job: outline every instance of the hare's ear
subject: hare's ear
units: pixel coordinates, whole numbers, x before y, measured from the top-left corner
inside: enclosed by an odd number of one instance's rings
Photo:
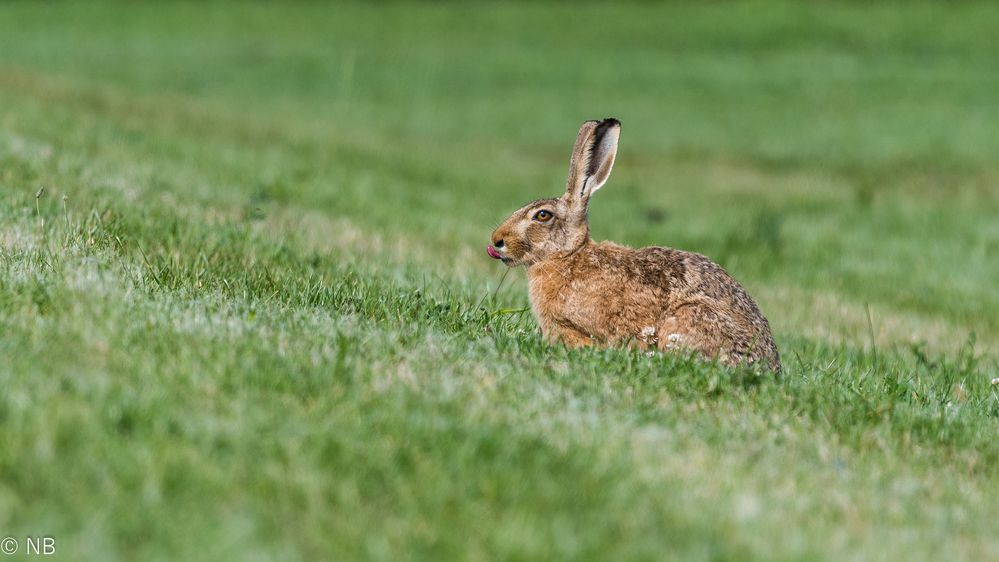
[[[586,121],[581,127],[576,140],[571,157],[566,196],[569,201],[586,203],[591,195],[606,183],[612,169],[616,156],[621,125],[617,119],[609,118],[602,121]]]

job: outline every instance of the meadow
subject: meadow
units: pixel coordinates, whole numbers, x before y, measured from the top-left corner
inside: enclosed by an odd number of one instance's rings
[[[999,558],[999,345],[999,6],[991,3],[568,3],[428,4],[3,2],[0,6],[0,538],[39,535],[55,537],[60,559],[101,560],[986,560]],[[581,121],[612,116],[624,122],[615,173],[590,206],[593,236],[633,245],[665,245],[708,254],[744,284],[770,320],[786,369],[781,377],[674,356],[546,345],[529,313],[524,272],[506,270],[483,252],[493,228],[522,202],[563,192],[571,142]]]

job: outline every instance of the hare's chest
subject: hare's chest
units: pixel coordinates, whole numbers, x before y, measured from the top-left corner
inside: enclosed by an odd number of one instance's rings
[[[623,296],[618,293],[598,290],[584,279],[553,280],[541,278],[531,280],[529,287],[529,295],[533,311],[545,335],[556,335],[559,330],[568,329],[601,339],[611,336],[612,327],[607,318],[618,314],[626,305],[621,300]]]
[[[539,277],[529,279],[529,294],[533,311],[545,336],[565,339],[560,333],[582,334],[591,339],[602,341],[613,341],[639,337],[643,329],[658,325],[664,313],[659,296],[644,287],[628,290],[624,283],[607,283],[602,279],[579,277],[568,279],[545,277]]]
[[[576,283],[569,280],[554,281],[546,279],[532,279],[529,284],[529,297],[533,309],[539,318],[560,318],[577,311],[582,312],[581,306],[586,304],[587,299],[583,298]]]

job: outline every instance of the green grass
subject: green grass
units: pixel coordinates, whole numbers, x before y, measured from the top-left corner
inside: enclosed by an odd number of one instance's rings
[[[45,535],[54,536],[62,559],[615,560],[979,560],[999,558],[999,385],[999,212],[999,7],[988,3],[854,5],[771,3],[537,5],[107,4],[7,3],[0,13],[0,537]],[[482,252],[493,226],[526,200],[561,192],[571,143],[579,121],[613,115],[624,121],[619,163],[591,209],[593,235],[635,245],[662,244],[706,253],[744,282],[773,324],[787,372],[780,379],[681,358],[617,350],[572,350],[544,345],[528,312],[523,271],[508,274]]]

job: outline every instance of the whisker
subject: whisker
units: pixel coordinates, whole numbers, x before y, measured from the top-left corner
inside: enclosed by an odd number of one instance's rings
[[[511,269],[507,268],[503,275],[496,289],[493,294],[493,299],[494,303],[499,291],[508,275]]]

